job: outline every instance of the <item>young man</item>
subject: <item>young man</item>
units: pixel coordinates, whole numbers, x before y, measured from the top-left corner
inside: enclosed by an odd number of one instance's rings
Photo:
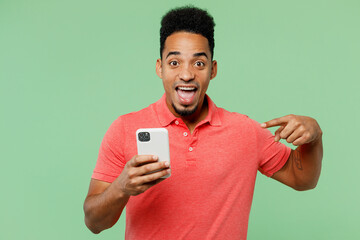
[[[310,117],[290,115],[271,120],[261,125],[242,114],[229,112],[216,106],[206,93],[210,81],[217,75],[217,63],[213,58],[214,39],[213,34],[215,24],[206,11],[190,7],[173,9],[163,17],[160,34],[161,56],[156,63],[156,72],[163,82],[165,93],[159,101],[140,111],[121,116],[113,122],[105,135],[101,145],[97,163],[91,181],[88,195],[84,203],[85,223],[92,232],[98,233],[115,225],[126,205],[126,239],[246,239],[248,221],[257,170],[297,190],[307,190],[315,187],[320,174],[322,154],[322,132],[316,121]],[[137,155],[135,131],[140,128],[165,128],[169,131],[171,162],[171,171],[167,162],[158,162],[156,156],[146,155]],[[299,147],[295,151],[279,142],[280,138]],[[274,136],[265,128],[279,126]],[[171,172],[171,178],[160,178]],[[155,170],[161,171],[146,174]]]

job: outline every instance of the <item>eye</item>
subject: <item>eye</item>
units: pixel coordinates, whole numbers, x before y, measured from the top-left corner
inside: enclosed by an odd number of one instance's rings
[[[197,61],[196,63],[195,61],[195,65],[198,67],[205,67],[205,63],[201,61]]]
[[[178,62],[174,60],[174,61],[169,62],[169,65],[172,66],[177,66],[180,64]]]

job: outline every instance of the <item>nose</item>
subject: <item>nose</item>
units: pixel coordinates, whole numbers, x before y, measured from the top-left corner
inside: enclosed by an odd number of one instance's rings
[[[184,81],[190,81],[194,79],[194,74],[191,68],[191,66],[183,66],[180,71],[179,76],[180,79]]]

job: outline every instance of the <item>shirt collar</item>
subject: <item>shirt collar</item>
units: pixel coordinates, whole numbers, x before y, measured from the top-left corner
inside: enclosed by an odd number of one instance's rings
[[[166,95],[164,94],[155,104],[155,110],[157,114],[160,124],[164,127],[168,125],[177,119],[177,117],[172,114],[169,109],[166,103]],[[219,114],[217,107],[208,95],[206,94],[205,96],[207,100],[208,104],[208,113],[205,119],[198,124],[202,124],[208,122],[213,126],[221,126],[221,122]]]

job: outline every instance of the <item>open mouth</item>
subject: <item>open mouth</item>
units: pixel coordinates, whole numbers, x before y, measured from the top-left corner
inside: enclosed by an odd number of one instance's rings
[[[197,87],[193,86],[177,86],[175,89],[179,98],[181,104],[184,105],[191,105],[193,102],[195,98],[196,90],[197,92]]]

